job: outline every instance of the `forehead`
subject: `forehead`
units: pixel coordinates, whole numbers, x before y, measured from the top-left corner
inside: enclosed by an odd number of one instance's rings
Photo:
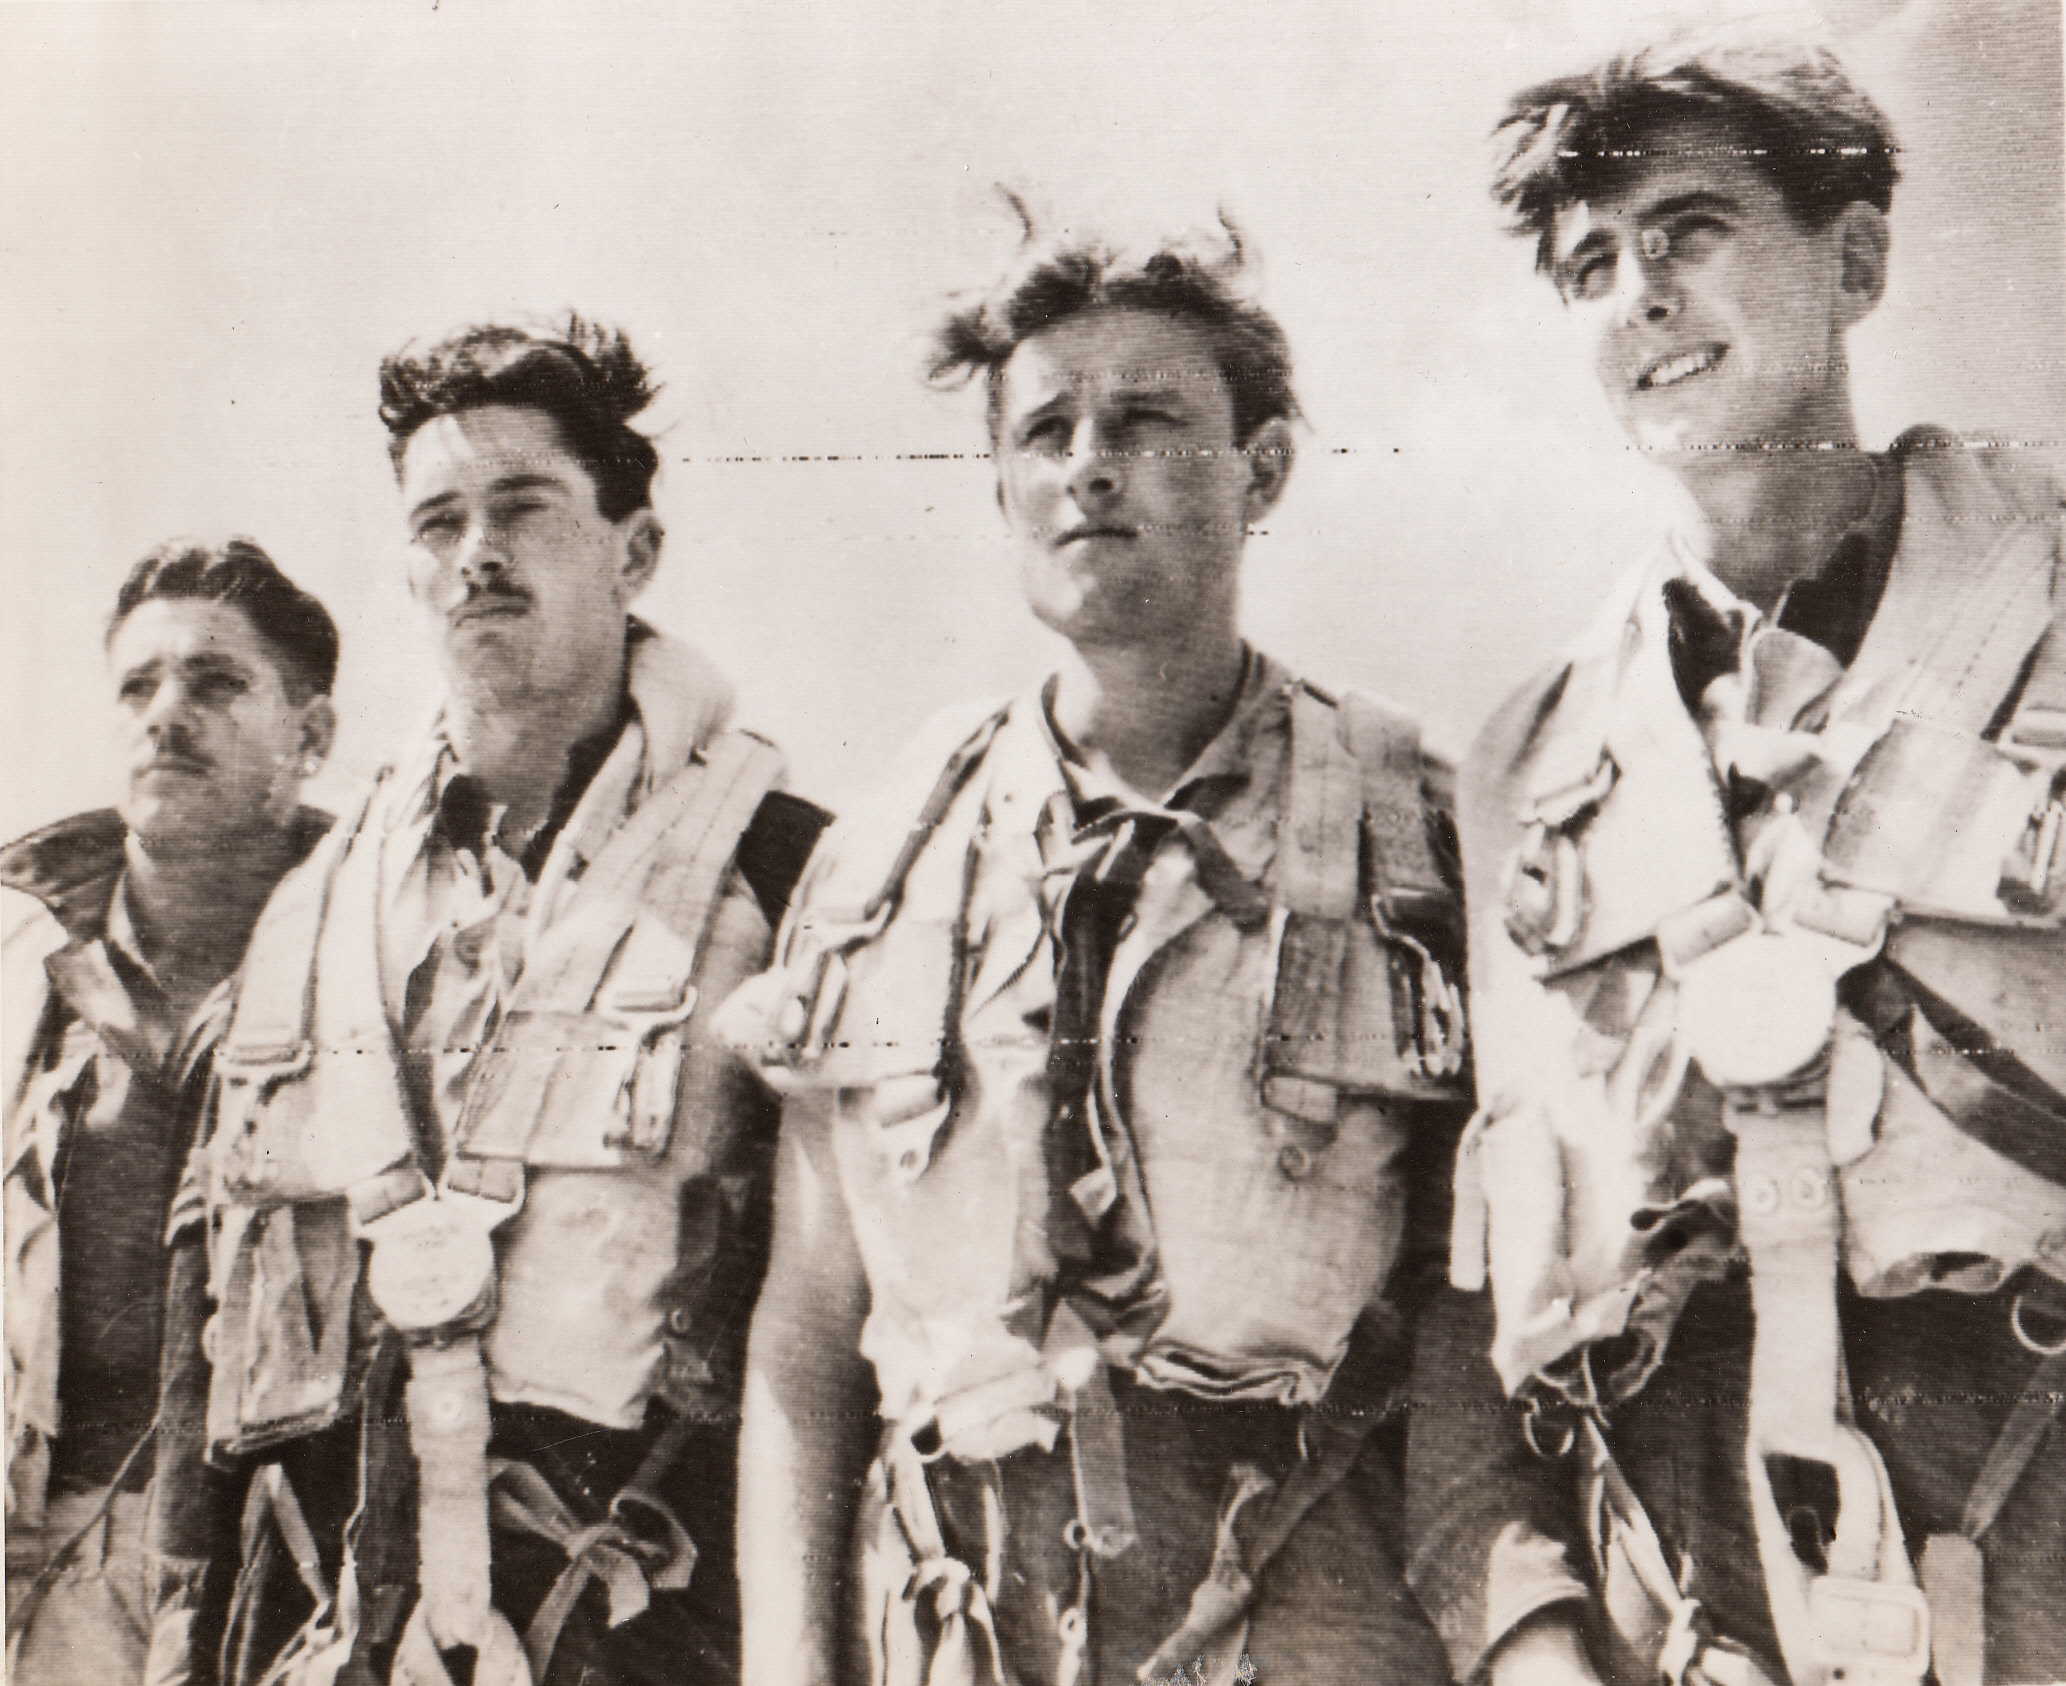
[[[593,480],[583,463],[568,449],[557,421],[545,410],[523,405],[492,404],[432,417],[411,436],[402,456],[400,482],[405,505],[412,506],[430,497],[485,488],[514,475],[542,476],[565,483],[570,489],[593,488]]]
[[[1156,313],[1128,309],[1102,309],[1081,313],[1023,340],[1004,367],[1003,408],[1007,416],[1065,398],[1104,401],[1148,393],[1164,399],[1181,397],[1207,404],[1228,402],[1226,387],[1209,332],[1198,324]]]
[[[120,674],[155,664],[174,665],[222,660],[251,669],[278,670],[278,661],[250,618],[241,610],[222,603],[193,599],[146,599],[122,621],[108,644],[110,670]]]
[[[1629,159],[1597,178],[1583,198],[1561,204],[1556,212],[1553,246],[1559,257],[1575,249],[1589,234],[1619,232],[1638,225],[1660,205],[1693,195],[1710,195],[1730,201],[1748,216],[1787,215],[1778,186],[1748,158],[1727,131],[1713,125],[1693,124],[1663,129],[1644,141],[1644,156]]]

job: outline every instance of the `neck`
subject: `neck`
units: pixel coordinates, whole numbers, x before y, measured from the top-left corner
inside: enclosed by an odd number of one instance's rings
[[[132,831],[126,843],[124,892],[143,958],[176,1001],[196,1001],[237,968],[257,918],[276,885],[295,862],[296,846],[291,823],[282,823],[248,835],[210,838],[205,844],[147,842]]]
[[[1057,725],[1090,761],[1104,761],[1128,787],[1150,797],[1162,797],[1225,725],[1233,712],[1243,675],[1243,645],[1230,615],[1224,622],[1171,646],[1075,649],[1059,672],[1054,707]]]
[[[446,732],[465,769],[481,781],[492,803],[507,807],[507,827],[525,833],[544,823],[565,777],[572,749],[611,727],[621,712],[627,675],[625,653],[620,649],[615,664],[600,664],[595,677],[571,696],[527,700],[514,708],[504,699],[456,688],[446,707]]]
[[[1703,518],[1707,565],[1731,590],[1763,610],[1770,610],[1793,584],[1820,571],[1845,531],[1870,513],[1878,478],[1873,459],[1859,448],[1847,399],[1819,427],[1799,433],[1816,444],[1792,450],[1707,453],[1681,476]]]

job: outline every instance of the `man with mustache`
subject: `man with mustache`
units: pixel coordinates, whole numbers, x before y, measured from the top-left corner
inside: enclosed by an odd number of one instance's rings
[[[1222,1680],[1446,1679],[1439,1644],[1403,1586],[1395,1546],[1401,1330],[1430,1240],[1425,1210],[1461,1118],[1453,888],[1441,768],[1402,715],[1316,690],[1242,640],[1237,617],[1246,535],[1278,503],[1292,465],[1296,403],[1283,330],[1246,295],[1243,248],[1231,239],[1126,255],[1090,239],[1033,240],[999,287],[946,322],[935,374],[984,376],[1004,516],[1030,608],[1068,644],[1058,673],[1001,711],[964,712],[920,742],[885,792],[818,851],[772,972],[733,998],[725,1025],[787,1094],[772,1265],[751,1340],[739,1512],[748,1676],[757,1683]]]
[[[218,1298],[207,1434],[216,1454],[253,1468],[242,1585],[228,1649],[239,1669],[441,1682],[736,1680],[737,1603],[730,1554],[737,1378],[747,1311],[761,1268],[774,1107],[755,1075],[708,1036],[704,1010],[757,969],[823,816],[775,789],[783,762],[766,741],[730,727],[731,689],[704,657],[628,613],[659,565],[663,533],[650,496],[659,452],[632,424],[654,389],[624,335],[573,318],[552,328],[478,326],[384,362],[380,398],[410,540],[408,576],[450,690],[440,719],[273,901],[257,931],[223,1061],[208,1173]]]
[[[2058,485],[2013,455],[1921,428],[1870,454],[1854,424],[1845,339],[1885,290],[1896,148],[1885,117],[1828,52],[1767,39],[1679,38],[1518,95],[1501,128],[1497,196],[1535,247],[1629,439],[1686,487],[1696,517],[1648,558],[1571,651],[1494,715],[1467,763],[1461,799],[1481,1111],[1458,1162],[1455,1272],[1461,1295],[1424,1324],[1422,1398],[1450,1402],[1474,1380],[1519,1408],[1424,1411],[1412,1435],[1413,1574],[1463,1676],[1535,1684],[1585,1680],[2018,1682],[2066,1676],[2066,1608],[2058,1597],[2066,1443],[2052,1426],[2066,1378],[2066,1044],[2059,1039],[2066,691]]]
[[[107,656],[128,780],[121,806],[68,818],[0,850],[5,899],[7,1573],[10,1676],[22,1682],[115,1685],[143,1677],[147,1652],[160,1680],[191,1647],[209,1541],[159,1529],[145,1542],[145,1490],[154,1468],[189,1470],[187,1425],[159,1411],[160,1332],[168,1316],[167,1213],[199,1119],[209,1062],[228,1015],[226,986],[266,897],[329,824],[297,798],[331,746],[338,635],[328,613],[247,539],[216,546],[175,540],[145,556],[122,586],[107,635]],[[192,1273],[169,1315],[194,1302]]]

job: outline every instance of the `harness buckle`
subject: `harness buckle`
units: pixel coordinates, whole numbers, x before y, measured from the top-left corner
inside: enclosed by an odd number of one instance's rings
[[[1825,1575],[1813,1579],[1808,1586],[1808,1607],[1816,1656],[1831,1670],[1831,1677],[1858,1686],[1913,1686],[1927,1676],[1931,1661],[1930,1605],[1917,1586]]]

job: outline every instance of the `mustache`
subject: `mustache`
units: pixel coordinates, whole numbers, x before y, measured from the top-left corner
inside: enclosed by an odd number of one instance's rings
[[[134,765],[134,772],[138,775],[161,770],[188,772],[205,772],[213,769],[213,762],[186,741],[165,741],[153,746],[151,754]]]
[[[475,613],[509,607],[528,607],[532,600],[528,592],[513,584],[498,581],[471,587],[445,610],[446,618],[455,621],[462,620]]]

